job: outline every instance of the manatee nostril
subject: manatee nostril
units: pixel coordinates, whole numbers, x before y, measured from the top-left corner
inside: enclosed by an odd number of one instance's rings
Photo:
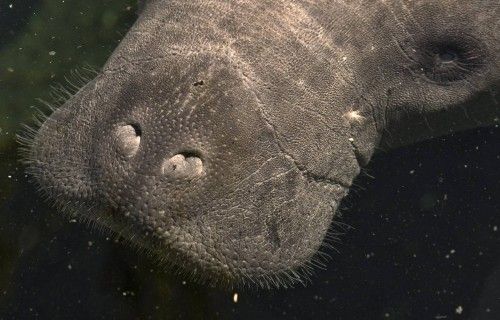
[[[142,135],[142,130],[139,124],[133,123],[129,124],[129,126],[131,126],[134,130],[135,134],[137,137],[141,137]]]
[[[137,152],[140,144],[142,132],[140,126],[137,124],[129,124],[123,125],[118,127],[115,132],[116,136],[117,147],[122,154],[128,157],[134,156]]]
[[[192,152],[183,152],[179,153],[164,161],[162,167],[162,174],[172,176],[178,178],[193,178],[201,176],[204,174],[204,169],[203,162],[199,154]]]

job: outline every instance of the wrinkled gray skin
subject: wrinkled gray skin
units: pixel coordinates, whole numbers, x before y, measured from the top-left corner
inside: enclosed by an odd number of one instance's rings
[[[29,149],[29,169],[45,194],[63,209],[111,228],[167,263],[199,280],[221,285],[258,284],[264,286],[288,285],[302,280],[316,260],[340,200],[347,194],[352,182],[377,148],[393,147],[465,129],[494,124],[499,118],[498,92],[500,69],[500,6],[498,1],[320,0],[152,0],[141,4],[140,16],[96,78],[87,84],[42,124]]]

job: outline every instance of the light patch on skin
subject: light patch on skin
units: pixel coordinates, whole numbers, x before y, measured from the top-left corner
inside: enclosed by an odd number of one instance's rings
[[[347,120],[352,124],[354,123],[358,123],[358,124],[363,122],[365,118],[366,117],[362,116],[359,110],[351,110],[344,115]]]

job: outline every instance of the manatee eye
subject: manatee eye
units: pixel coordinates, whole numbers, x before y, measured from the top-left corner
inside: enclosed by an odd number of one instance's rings
[[[438,52],[437,57],[441,62],[442,63],[447,63],[454,62],[458,57],[458,53],[452,49],[447,49],[441,52]]]
[[[475,73],[481,70],[484,65],[485,54],[478,42],[473,39],[463,38],[439,40],[424,43],[417,52],[421,52],[417,60],[420,64],[419,68],[429,80],[442,84],[447,84],[466,79]]]
[[[120,153],[127,157],[132,157],[137,153],[140,143],[142,132],[141,127],[137,124],[128,124],[120,126],[116,129],[115,135],[116,139],[116,144]]]

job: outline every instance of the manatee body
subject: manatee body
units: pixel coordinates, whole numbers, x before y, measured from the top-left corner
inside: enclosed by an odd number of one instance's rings
[[[500,116],[498,89],[500,78],[500,7],[497,1],[479,0],[464,1],[384,0],[376,1],[284,0],[154,0],[141,2],[139,18],[109,59],[102,71],[42,123],[27,147],[29,170],[45,195],[63,210],[107,227],[124,236],[178,270],[198,280],[221,285],[255,284],[268,287],[301,282],[322,258],[321,248],[328,245],[327,231],[340,202],[377,148],[386,149],[465,129],[495,124]]]

